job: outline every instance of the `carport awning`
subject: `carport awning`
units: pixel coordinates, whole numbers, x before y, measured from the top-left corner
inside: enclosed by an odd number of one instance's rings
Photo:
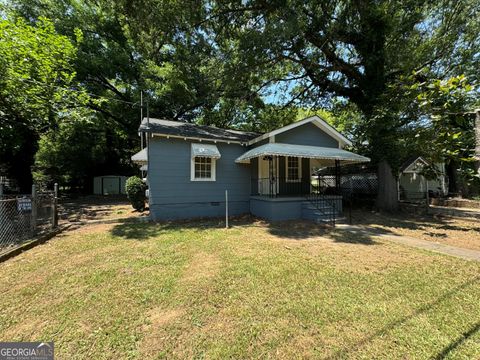
[[[197,157],[208,157],[216,159],[220,159],[221,155],[216,145],[210,144],[202,144],[192,143],[192,150],[191,154],[192,158]]]
[[[353,163],[370,162],[369,158],[338,148],[332,148],[311,146],[279,143],[269,143],[249,150],[234,161],[237,163],[249,163],[252,158],[267,156],[287,156],[314,159],[319,159],[338,160],[345,164]]]
[[[147,164],[148,160],[148,152],[147,148],[145,148],[143,149],[132,156],[131,159],[134,162],[138,164]]]

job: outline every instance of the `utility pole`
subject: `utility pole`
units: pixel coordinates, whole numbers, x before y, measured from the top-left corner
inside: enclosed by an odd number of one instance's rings
[[[143,121],[143,91],[141,91],[140,98],[140,127]],[[140,132],[141,142],[141,149],[145,148],[144,147],[144,143],[143,134],[144,133]]]
[[[475,143],[475,155],[474,153],[475,161],[475,168],[476,172],[480,177],[480,109],[475,110]]]
[[[149,103],[148,98],[147,96],[146,103],[147,119],[147,128],[148,128],[150,124],[149,109]]]

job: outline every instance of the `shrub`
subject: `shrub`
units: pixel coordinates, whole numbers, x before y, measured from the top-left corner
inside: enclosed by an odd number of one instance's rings
[[[145,193],[147,187],[143,181],[137,176],[133,176],[128,178],[126,182],[126,190],[127,196],[133,207],[135,209],[142,212],[145,208],[145,202],[146,198]]]

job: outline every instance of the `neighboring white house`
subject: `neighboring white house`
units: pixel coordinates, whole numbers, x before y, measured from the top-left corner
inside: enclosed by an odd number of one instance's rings
[[[446,175],[445,167],[445,163],[438,163],[434,165],[437,169],[439,174],[438,178],[434,180],[427,180],[422,173],[424,167],[430,165],[423,157],[419,156],[417,157],[412,157],[405,162],[400,169],[400,173],[398,182],[399,188],[399,195],[400,199],[417,199],[423,197],[428,192],[441,196],[448,194],[448,179]]]
[[[94,195],[112,195],[125,194],[125,185],[127,177],[123,176],[111,175],[106,176],[102,176],[94,177]]]

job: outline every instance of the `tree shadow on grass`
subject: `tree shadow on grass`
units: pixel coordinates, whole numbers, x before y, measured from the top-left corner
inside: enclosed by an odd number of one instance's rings
[[[343,230],[338,228],[334,228],[320,224],[305,220],[295,220],[293,221],[283,221],[267,223],[269,233],[280,238],[286,238],[296,240],[309,240],[307,239],[322,237],[332,239],[334,242],[343,243],[369,245],[381,244],[374,240],[372,232],[361,230],[363,229],[349,229]],[[374,232],[376,233],[386,233],[389,231],[383,229]]]
[[[195,219],[159,222],[140,222],[127,219],[119,224],[114,226],[110,233],[115,236],[130,240],[142,241],[175,232],[188,231],[201,231],[225,228],[225,219],[221,218],[204,218],[202,219]],[[253,218],[249,216],[240,216],[229,219],[230,227],[239,227],[251,225],[253,222]]]
[[[337,229],[330,233],[328,237],[334,240],[334,242],[341,243],[355,244],[366,245],[380,245],[381,243],[374,240],[371,232],[364,231],[358,230],[343,230]]]
[[[126,221],[116,225],[109,232],[114,236],[119,237],[130,240],[136,240],[141,241],[156,237],[162,234],[163,230],[158,224],[146,222],[147,223],[131,222]]]
[[[357,342],[337,352],[328,359],[334,359],[348,357],[348,354],[355,353],[361,348],[377,338],[385,336],[389,332],[415,318],[422,315],[456,294],[472,285],[476,285],[480,279],[480,276],[476,276],[444,293],[435,300],[420,306],[411,313],[386,325],[373,333],[361,339]],[[479,323],[477,323],[469,330],[463,334],[453,342],[444,348],[440,353],[433,357],[433,359],[443,359],[452,351],[473,335],[479,330]]]
[[[480,232],[480,227],[461,226],[453,224],[451,224],[452,219],[453,218],[435,215],[429,215],[413,216],[405,213],[385,214],[374,213],[356,210],[353,215],[354,223],[365,225],[367,226],[372,225],[382,225],[401,229],[422,230],[433,227],[440,230],[448,230],[461,231],[465,232],[470,231]]]
[[[469,330],[461,334],[456,340],[452,342],[439,352],[433,359],[437,360],[441,360],[444,359],[453,351],[478,332],[480,331],[480,322],[478,322],[472,326]]]
[[[445,224],[438,227],[438,229],[446,230],[465,231],[463,232],[471,231],[480,232],[480,227],[471,227],[471,228],[453,225],[449,224]]]
[[[277,237],[298,240],[305,240],[310,238],[319,237],[323,237],[329,233],[330,229],[324,226],[316,224],[312,222],[304,220],[287,220],[289,221],[284,221],[264,222],[268,229],[269,233]]]

